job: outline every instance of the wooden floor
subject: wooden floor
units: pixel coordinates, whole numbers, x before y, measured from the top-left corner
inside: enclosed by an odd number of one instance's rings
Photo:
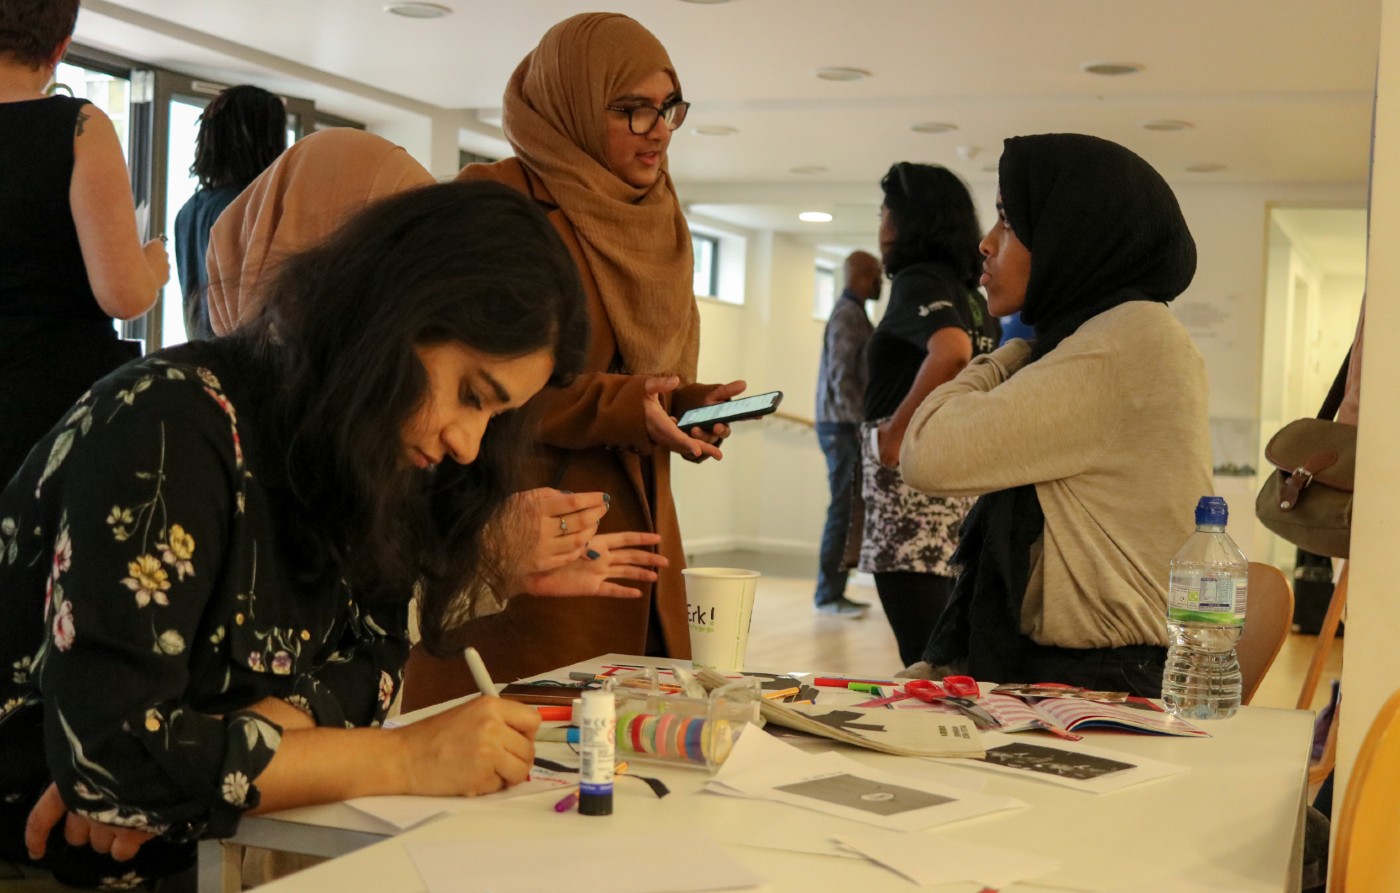
[[[737,551],[693,556],[687,560],[693,566],[724,566],[749,568],[761,571],[746,661],[752,666],[784,671],[824,670],[833,672],[884,676],[901,669],[895,642],[872,585],[849,584],[846,597],[872,604],[868,615],[858,620],[815,614],[811,603],[815,584],[815,557]],[[1253,699],[1253,706],[1294,708],[1317,637],[1292,634]],[[1313,707],[1326,703],[1329,679],[1340,678],[1344,639],[1337,639]]]

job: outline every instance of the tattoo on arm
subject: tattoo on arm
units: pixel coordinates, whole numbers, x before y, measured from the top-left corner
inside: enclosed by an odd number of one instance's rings
[[[75,137],[83,135],[86,122],[90,116],[81,110],[77,114],[75,133]]]

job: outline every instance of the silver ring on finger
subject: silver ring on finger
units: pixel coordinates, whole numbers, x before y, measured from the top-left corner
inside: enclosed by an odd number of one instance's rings
[[[565,518],[561,516],[559,522],[561,532],[561,536],[567,536],[570,532]]]

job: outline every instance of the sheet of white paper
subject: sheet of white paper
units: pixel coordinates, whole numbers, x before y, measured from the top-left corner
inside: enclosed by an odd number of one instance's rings
[[[754,730],[747,730],[715,778],[706,785],[708,790],[782,802],[896,830],[915,830],[1025,805],[1014,799],[970,792],[964,789],[920,778],[877,771],[835,752],[810,754]]]
[[[427,893],[524,893],[560,889],[575,893],[684,893],[754,889],[766,882],[703,834],[648,834],[645,846],[636,846],[636,839],[619,834],[550,838],[546,840],[526,838],[500,840],[472,839],[404,842],[405,849],[422,877]]]
[[[993,889],[1000,889],[1014,883],[1048,874],[1060,867],[1057,860],[1005,848],[944,839],[932,834],[902,834],[890,832],[866,831],[856,833],[840,833],[836,838],[839,842],[923,886],[961,882],[976,882]]]
[[[462,809],[470,802],[470,798],[398,795],[355,798],[345,801],[350,806],[401,830],[412,827],[436,816]],[[578,782],[577,773],[561,773],[535,766],[528,781],[496,793],[484,796],[488,799],[506,799],[536,794],[553,792],[561,794]]]
[[[985,731],[981,737],[988,756],[984,759],[936,760],[963,768],[976,768],[1065,786],[1085,792],[1106,793],[1141,783],[1188,772],[1190,768],[1075,742],[1070,742],[1043,736],[1013,735]]]

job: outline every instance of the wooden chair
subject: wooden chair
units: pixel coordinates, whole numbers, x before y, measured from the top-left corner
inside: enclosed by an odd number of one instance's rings
[[[1356,760],[1345,794],[1337,825],[1331,872],[1333,893],[1344,893],[1348,888],[1363,893],[1400,890],[1400,848],[1395,845],[1396,828],[1400,828],[1400,719],[1400,690],[1396,690],[1382,708],[1371,725]]]
[[[1284,574],[1275,567],[1257,562],[1250,562],[1248,574],[1248,601],[1244,628],[1236,648],[1242,679],[1242,703],[1249,704],[1265,674],[1277,656],[1290,631],[1293,611],[1293,593]]]
[[[1349,562],[1345,562],[1342,566],[1329,606],[1324,618],[1296,707],[1301,710],[1311,710],[1318,686],[1327,663],[1346,604],[1349,578]],[[1337,731],[1340,723],[1340,704],[1332,717],[1321,758],[1309,765],[1309,784],[1314,788],[1322,783],[1332,771],[1335,765]]]

